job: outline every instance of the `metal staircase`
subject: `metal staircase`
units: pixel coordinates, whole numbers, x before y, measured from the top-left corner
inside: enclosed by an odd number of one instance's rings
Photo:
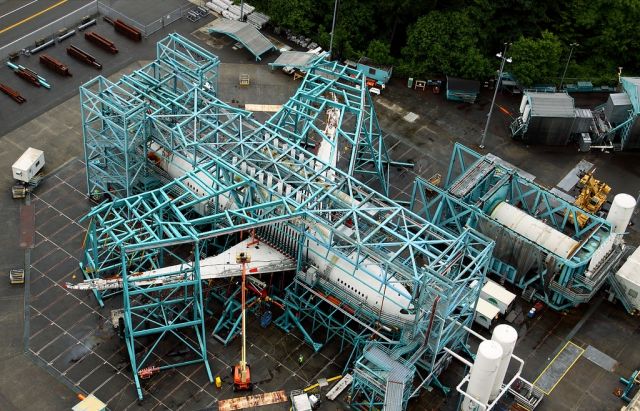
[[[627,312],[631,313],[635,310],[633,306],[627,297],[626,290],[622,284],[618,281],[615,275],[613,275],[608,278],[608,282],[616,297],[621,303]]]
[[[511,133],[513,138],[524,135],[526,132],[528,127],[528,123],[524,122],[522,118],[522,116],[518,116],[510,125],[510,127]]]
[[[403,360],[394,358],[391,352],[381,346],[372,343],[364,347],[363,353],[356,363],[354,370],[354,381],[352,385],[352,406],[357,405],[370,408],[381,408],[386,411],[399,411],[405,409],[410,395],[415,370]]]

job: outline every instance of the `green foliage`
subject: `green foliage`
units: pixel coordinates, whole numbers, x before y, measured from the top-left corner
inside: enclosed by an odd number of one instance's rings
[[[394,60],[391,55],[389,43],[379,40],[372,40],[369,44],[366,51],[365,55],[372,60],[377,63],[383,65],[392,65]]]
[[[442,73],[453,76],[468,78],[482,78],[488,75],[490,69],[488,60],[480,51],[477,44],[478,30],[466,13],[462,11],[433,11],[420,18],[408,31],[407,45],[403,50],[405,65],[401,70],[417,76]]]
[[[275,22],[282,27],[293,30],[306,35],[310,34],[314,24],[311,18],[313,7],[313,0],[269,0],[267,7],[268,13]]]
[[[552,33],[548,31],[543,31],[540,38],[521,37],[513,44],[508,53],[513,59],[510,70],[522,85],[527,86],[531,86],[534,84],[554,82],[562,67],[560,60],[563,54],[563,48],[559,39]]]
[[[625,76],[640,72],[640,36],[636,33],[640,16],[640,1],[635,0],[340,0],[333,47],[333,57],[357,59],[365,54],[381,64],[395,64],[395,74],[413,76],[449,75],[482,80],[493,74],[500,64],[494,55],[502,49],[503,42],[514,42],[511,52],[515,62],[508,68],[527,84],[541,82],[558,84],[568,55],[568,45],[574,42],[581,43],[575,50],[566,78],[591,81],[595,84],[615,80],[618,65],[624,67]],[[328,50],[335,0],[252,0],[252,4],[272,17],[272,23],[312,38]]]

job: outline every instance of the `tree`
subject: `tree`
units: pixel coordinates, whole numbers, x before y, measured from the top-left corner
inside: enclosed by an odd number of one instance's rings
[[[365,56],[369,58],[376,63],[382,65],[392,65],[394,60],[391,56],[389,43],[379,40],[372,40],[369,44],[366,51]]]
[[[473,79],[482,79],[487,77],[491,71],[489,61],[478,49],[478,25],[474,25],[468,15],[463,11],[431,11],[425,16],[419,18],[415,24],[409,28],[408,33],[407,45],[403,50],[404,63],[401,67],[401,72],[410,75],[422,76],[442,73],[448,75]]]
[[[270,16],[275,23],[285,28],[291,29],[298,33],[307,35],[311,33],[314,23],[310,18],[313,10],[313,2],[310,0],[271,0],[268,4],[267,9]]]
[[[513,62],[510,69],[514,75],[523,86],[530,86],[537,83],[555,83],[561,74],[560,71],[562,67],[561,59],[563,54],[563,48],[559,39],[552,33],[548,31],[543,31],[540,38],[520,37],[512,46],[508,53],[513,58]]]

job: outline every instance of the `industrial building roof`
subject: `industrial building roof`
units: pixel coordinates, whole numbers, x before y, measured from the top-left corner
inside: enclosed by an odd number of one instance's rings
[[[621,80],[622,85],[625,92],[629,97],[635,113],[640,113],[640,77],[622,77]]]
[[[309,67],[312,63],[312,62],[320,57],[319,55],[313,53],[297,51],[283,51],[279,57],[272,63],[269,65],[279,67],[287,67],[302,68]]]
[[[609,95],[611,100],[614,105],[630,105],[631,101],[629,95],[626,93],[613,93]]]
[[[360,64],[375,68],[389,72],[391,71],[393,67],[389,65],[382,65],[377,63],[371,59],[367,57],[362,57],[358,60],[357,64]]]
[[[530,102],[532,116],[547,117],[575,118],[575,112],[574,101],[572,97],[565,93],[526,92]]]
[[[480,90],[480,83],[479,81],[463,79],[451,77],[447,76],[447,89],[450,90],[461,91],[478,94]]]
[[[272,49],[276,48],[274,44],[273,44],[253,26],[247,23],[232,20],[224,18],[218,18],[212,22],[208,29],[210,33],[214,32],[218,33],[225,34],[239,41],[259,60],[261,55]]]

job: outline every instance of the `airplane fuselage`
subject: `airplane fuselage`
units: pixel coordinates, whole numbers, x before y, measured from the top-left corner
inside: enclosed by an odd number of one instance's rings
[[[397,322],[406,323],[414,320],[414,315],[409,312],[412,308],[410,292],[393,275],[385,272],[379,265],[367,258],[361,261],[354,255],[346,256],[338,254],[329,248],[331,234],[323,227],[314,222],[307,222],[309,232],[305,242],[305,252],[309,260],[317,269],[321,277],[344,292],[354,297],[355,301],[365,304],[374,312],[379,314],[382,322],[389,323]],[[159,166],[175,179],[182,178],[194,169],[191,163],[178,155],[168,152],[155,143],[150,147],[159,161]],[[196,175],[199,184],[188,178],[181,180],[193,193],[202,198],[208,195],[202,188],[201,184],[213,186],[213,182],[206,174]],[[292,191],[290,187],[278,182],[273,178],[267,178],[265,183],[281,194]],[[215,202],[221,207],[228,209],[234,208],[235,204],[222,194]],[[210,213],[208,202],[204,201],[195,205],[193,210],[204,216]],[[351,229],[343,226],[346,235]]]

